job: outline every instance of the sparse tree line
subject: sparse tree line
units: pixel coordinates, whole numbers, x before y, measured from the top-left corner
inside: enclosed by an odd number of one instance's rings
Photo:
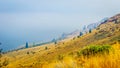
[[[81,30],[78,36],[76,37],[79,38],[85,34],[90,33],[92,33],[92,29],[87,30],[89,31],[86,30],[82,31]],[[74,36],[73,41],[75,38]],[[84,27],[83,29],[85,29]]]

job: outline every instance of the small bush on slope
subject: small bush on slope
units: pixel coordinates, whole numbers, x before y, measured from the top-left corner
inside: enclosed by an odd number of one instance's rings
[[[104,54],[105,53],[109,53],[109,51],[111,48],[111,46],[105,45],[101,46],[95,45],[97,46],[90,46],[86,47],[78,52],[79,53],[77,53],[79,57],[81,55],[86,56],[95,55],[99,53]]]
[[[60,54],[59,56],[58,54],[58,60],[63,60],[64,56],[65,55]]]

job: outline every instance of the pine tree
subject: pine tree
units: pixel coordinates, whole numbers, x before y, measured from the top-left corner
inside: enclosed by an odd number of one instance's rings
[[[82,34],[84,33],[80,32],[80,36],[84,35]]]
[[[93,32],[91,31],[93,30],[89,29],[89,33]]]
[[[28,47],[28,42],[26,42],[26,46],[24,47],[28,48],[29,46]]]

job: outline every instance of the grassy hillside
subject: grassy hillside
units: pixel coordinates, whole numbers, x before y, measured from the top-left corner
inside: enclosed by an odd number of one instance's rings
[[[91,33],[87,33],[82,36],[73,38],[71,38],[60,41],[56,44],[53,43],[35,47],[25,49],[11,52],[6,53],[8,54],[3,54],[3,56],[4,57],[0,58],[2,61],[0,62],[0,66],[3,68],[107,68],[119,68],[118,64],[120,59],[119,55],[119,48],[120,44],[119,44],[115,42],[120,42],[120,23],[118,20],[116,24],[113,19],[112,21],[110,20],[114,18],[110,18],[106,23],[99,25],[94,31],[93,29]],[[84,51],[84,48],[88,47],[88,45],[97,45],[104,46],[106,45],[111,46],[112,49],[110,49],[109,53],[101,54],[97,53],[96,55],[85,56],[84,53],[81,55],[81,51],[83,50]],[[101,48],[101,47],[97,46],[99,47],[92,47],[93,49],[93,51],[97,49]],[[119,17],[116,19],[120,19]],[[104,49],[104,47],[102,47],[102,49]],[[91,54],[94,52],[89,53]],[[90,52],[89,50],[88,52]],[[86,54],[86,51],[85,52]]]
[[[62,59],[59,59],[53,62],[49,63],[43,64],[43,68],[48,68],[46,67],[51,68],[119,68],[120,66],[119,67],[120,59],[120,52],[119,54],[120,50],[120,44],[115,44],[113,45],[112,45],[110,50],[108,51],[110,52],[103,52],[105,53],[101,52],[96,52],[96,54],[92,53],[86,56],[84,55],[79,56],[77,53],[77,55],[73,54],[70,54],[66,56],[62,56]],[[104,46],[106,45],[102,45]],[[105,47],[101,47],[103,48]],[[81,49],[80,51],[82,51]]]

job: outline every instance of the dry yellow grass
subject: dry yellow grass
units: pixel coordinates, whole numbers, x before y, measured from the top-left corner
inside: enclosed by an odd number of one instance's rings
[[[98,54],[94,56],[87,57],[83,56],[78,57],[75,55],[70,56],[72,55],[62,55],[63,59],[54,59],[50,62],[45,61],[39,62],[34,58],[38,58],[36,57],[34,57],[28,60],[32,60],[28,62],[27,59],[28,58],[30,57],[24,57],[26,58],[20,59],[20,61],[14,62],[13,61],[11,65],[10,63],[7,67],[2,67],[5,68],[12,68],[10,67],[15,68],[120,68],[120,45],[119,43],[115,43],[117,44],[112,45],[112,49],[113,48],[110,52],[109,54]],[[21,62],[21,60],[23,60],[23,62]],[[32,63],[30,62],[34,62],[34,64]],[[19,66],[17,65],[19,62]],[[14,66],[15,65],[17,66]]]
[[[110,51],[110,54],[102,55],[92,56],[88,58],[84,58],[83,56],[81,57],[76,57],[76,55],[71,55],[73,56],[67,55],[63,55],[63,59],[60,60],[57,58],[54,57],[56,56],[58,57],[59,51],[54,54],[47,55],[46,53],[49,53],[49,50],[44,50],[40,52],[37,52],[37,49],[35,54],[26,54],[27,51],[26,50],[22,52],[9,53],[2,58],[5,59],[5,58],[9,59],[9,65],[5,67],[2,68],[120,68],[119,66],[120,62],[120,44],[117,43],[117,44],[111,46],[115,49],[112,51]],[[52,51],[51,49],[50,52]],[[30,50],[29,48],[28,50]],[[57,53],[58,53],[57,55],[56,53]],[[51,58],[52,57],[54,58]]]
[[[113,48],[110,52],[111,53],[107,54],[101,55],[103,54],[99,55],[99,54],[95,56],[92,56],[88,58],[89,57],[80,56],[82,57],[77,57],[65,56],[63,60],[57,60],[53,62],[47,64],[47,67],[43,65],[43,68],[120,68],[120,44],[117,43],[117,44],[112,45],[112,49]]]

